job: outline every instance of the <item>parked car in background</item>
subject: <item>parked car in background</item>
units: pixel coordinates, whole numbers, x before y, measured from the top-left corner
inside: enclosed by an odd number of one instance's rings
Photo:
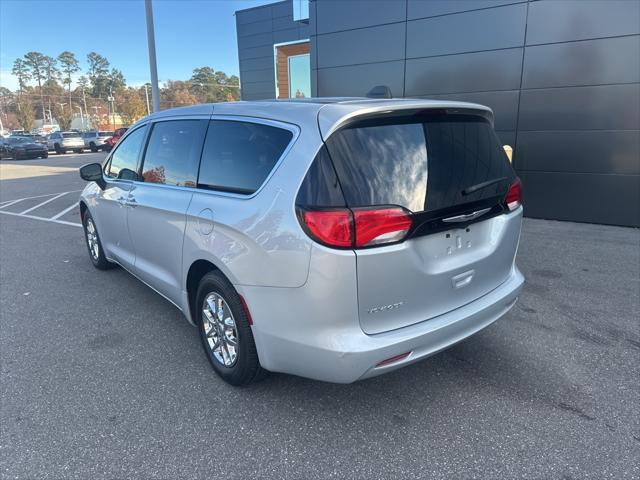
[[[94,152],[105,149],[107,139],[111,138],[114,132],[108,131],[92,131],[88,132],[84,132],[82,136],[84,140],[85,148],[87,148]]]
[[[28,134],[24,133],[26,134],[19,134],[21,135],[14,134],[11,136],[19,136],[29,138],[31,139],[36,143],[47,145],[47,139],[43,136],[39,134],[34,134],[32,133]]]
[[[63,154],[70,150],[72,150],[77,153],[82,153],[85,147],[84,140],[79,132],[70,132],[56,132],[52,133],[47,136],[47,142],[48,150],[53,150],[58,154]]]
[[[233,385],[250,383],[266,369],[342,384],[382,374],[425,358],[459,342],[493,323],[513,307],[525,281],[515,263],[522,220],[521,185],[495,132],[490,108],[470,103],[405,99],[317,99],[300,101],[243,102],[193,106],[158,112],[136,123],[102,164],[94,163],[80,168],[82,178],[91,182],[80,196],[80,210],[90,260],[100,270],[119,263],[178,307],[199,330],[205,352],[216,373]]]
[[[7,148],[8,148],[7,140],[4,135],[0,135],[0,158],[2,158],[4,153],[5,153]]]
[[[105,141],[105,146],[103,149],[108,152],[110,152],[124,134],[128,129],[129,128],[124,127],[122,128],[116,129],[111,137]]]
[[[12,136],[2,140],[2,145],[0,148],[0,158],[12,158],[16,160],[34,158],[48,158],[48,151],[47,146],[36,142],[32,138],[25,136]]]

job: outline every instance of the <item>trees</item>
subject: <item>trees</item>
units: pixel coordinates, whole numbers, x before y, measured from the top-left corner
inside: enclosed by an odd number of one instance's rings
[[[217,102],[228,101],[229,99],[236,100],[240,99],[239,79],[236,75],[229,76],[225,73],[221,71],[215,71],[212,67],[204,66],[206,67],[195,68],[189,81],[190,87],[190,91],[193,95],[197,96],[199,101],[206,102]]]
[[[110,63],[105,57],[95,52],[90,52],[87,56],[87,60],[89,67],[87,74],[92,87],[92,95],[95,97],[106,97],[108,93],[108,83],[109,81],[108,76]]]
[[[35,119],[33,104],[28,96],[22,95],[17,99],[17,107],[16,116],[18,123],[23,130],[29,131],[33,128]]]
[[[2,112],[15,116],[20,112],[20,125],[29,126],[41,115],[44,121],[57,119],[62,128],[70,128],[71,120],[77,111],[78,106],[82,106],[86,117],[90,119],[94,127],[102,125],[108,128],[113,120],[107,121],[113,109],[121,114],[123,121],[130,124],[136,121],[147,113],[144,87],[127,88],[123,72],[112,66],[105,57],[96,52],[90,52],[87,56],[88,67],[85,75],[78,78],[74,89],[74,77],[80,70],[80,63],[74,52],[64,51],[54,58],[39,52],[31,51],[13,62],[12,73],[17,79],[16,95],[10,98],[3,94]],[[191,105],[200,102],[220,102],[240,99],[239,78],[208,66],[195,68],[189,81],[167,81],[160,90],[160,101],[163,108]],[[111,95],[115,99],[107,101]]]
[[[117,97],[116,106],[119,113],[126,125],[130,125],[147,114],[146,113],[146,105],[139,90],[131,87],[120,91]]]
[[[160,91],[160,103],[162,108],[172,108],[174,107],[192,105],[198,103],[198,99],[189,92],[189,82],[168,80],[165,85]]]
[[[26,62],[23,59],[19,58],[14,61],[12,70],[12,74],[16,76],[18,81],[19,92],[22,92],[26,87],[28,82],[31,78]]]
[[[122,72],[117,69],[113,68],[108,76],[109,81],[108,85],[112,92],[117,92],[122,89],[126,86],[126,81]]]
[[[46,78],[46,73],[48,61],[45,55],[39,52],[31,51],[24,55],[24,61],[29,73],[30,77],[36,81],[38,85],[40,93],[42,110],[42,114],[43,122],[46,117],[45,112],[45,106],[44,97],[42,89],[42,83]]]
[[[72,81],[71,76],[80,70],[79,63],[74,53],[67,51],[63,51],[58,57],[58,61],[60,65],[63,76],[62,83],[67,86],[69,99],[69,104],[72,109],[71,85]]]

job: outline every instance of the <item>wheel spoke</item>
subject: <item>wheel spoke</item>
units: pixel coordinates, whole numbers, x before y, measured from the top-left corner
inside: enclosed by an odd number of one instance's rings
[[[204,328],[204,334],[213,357],[217,362],[229,368],[235,364],[238,354],[238,337],[236,324],[228,304],[224,298],[216,292],[212,292],[206,297],[202,308]]]
[[[227,330],[224,336],[224,340],[226,344],[235,348],[237,348],[237,339],[234,334],[233,336],[233,331],[231,330]]]
[[[217,308],[214,302],[211,298],[207,298],[206,301],[207,304],[209,308],[210,313],[214,315],[217,310]]]

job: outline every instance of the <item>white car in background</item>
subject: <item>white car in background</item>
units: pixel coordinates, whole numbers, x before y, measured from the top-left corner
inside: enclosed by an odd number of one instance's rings
[[[84,140],[79,132],[67,131],[69,132],[56,132],[52,133],[47,136],[47,146],[49,150],[53,150],[58,154],[63,154],[70,150],[72,150],[77,153],[82,153],[85,147],[85,143]]]
[[[106,146],[105,141],[109,138],[113,136],[113,131],[91,131],[82,133],[84,141],[85,148],[89,148],[92,152],[96,152],[100,150],[105,150]]]

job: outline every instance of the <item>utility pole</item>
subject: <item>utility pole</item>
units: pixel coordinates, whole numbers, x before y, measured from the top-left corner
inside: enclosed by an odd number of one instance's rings
[[[159,94],[157,70],[155,42],[152,4],[152,0],[145,0],[145,7],[147,30],[149,57],[152,91],[153,111],[156,112],[160,110],[159,101]]]
[[[86,117],[89,118],[89,116],[87,106],[84,86],[82,86],[82,92],[84,108]]]
[[[108,101],[109,103],[110,114],[112,118],[113,129],[115,130],[115,113],[114,98],[112,95],[112,86],[110,86]]]
[[[146,82],[144,86],[145,90],[146,104],[147,111],[147,115],[150,115],[150,109],[148,91],[147,85]]]
[[[85,125],[84,127],[84,118],[82,108],[82,106],[75,106],[75,108],[79,108],[81,120],[81,128],[84,132]]]

